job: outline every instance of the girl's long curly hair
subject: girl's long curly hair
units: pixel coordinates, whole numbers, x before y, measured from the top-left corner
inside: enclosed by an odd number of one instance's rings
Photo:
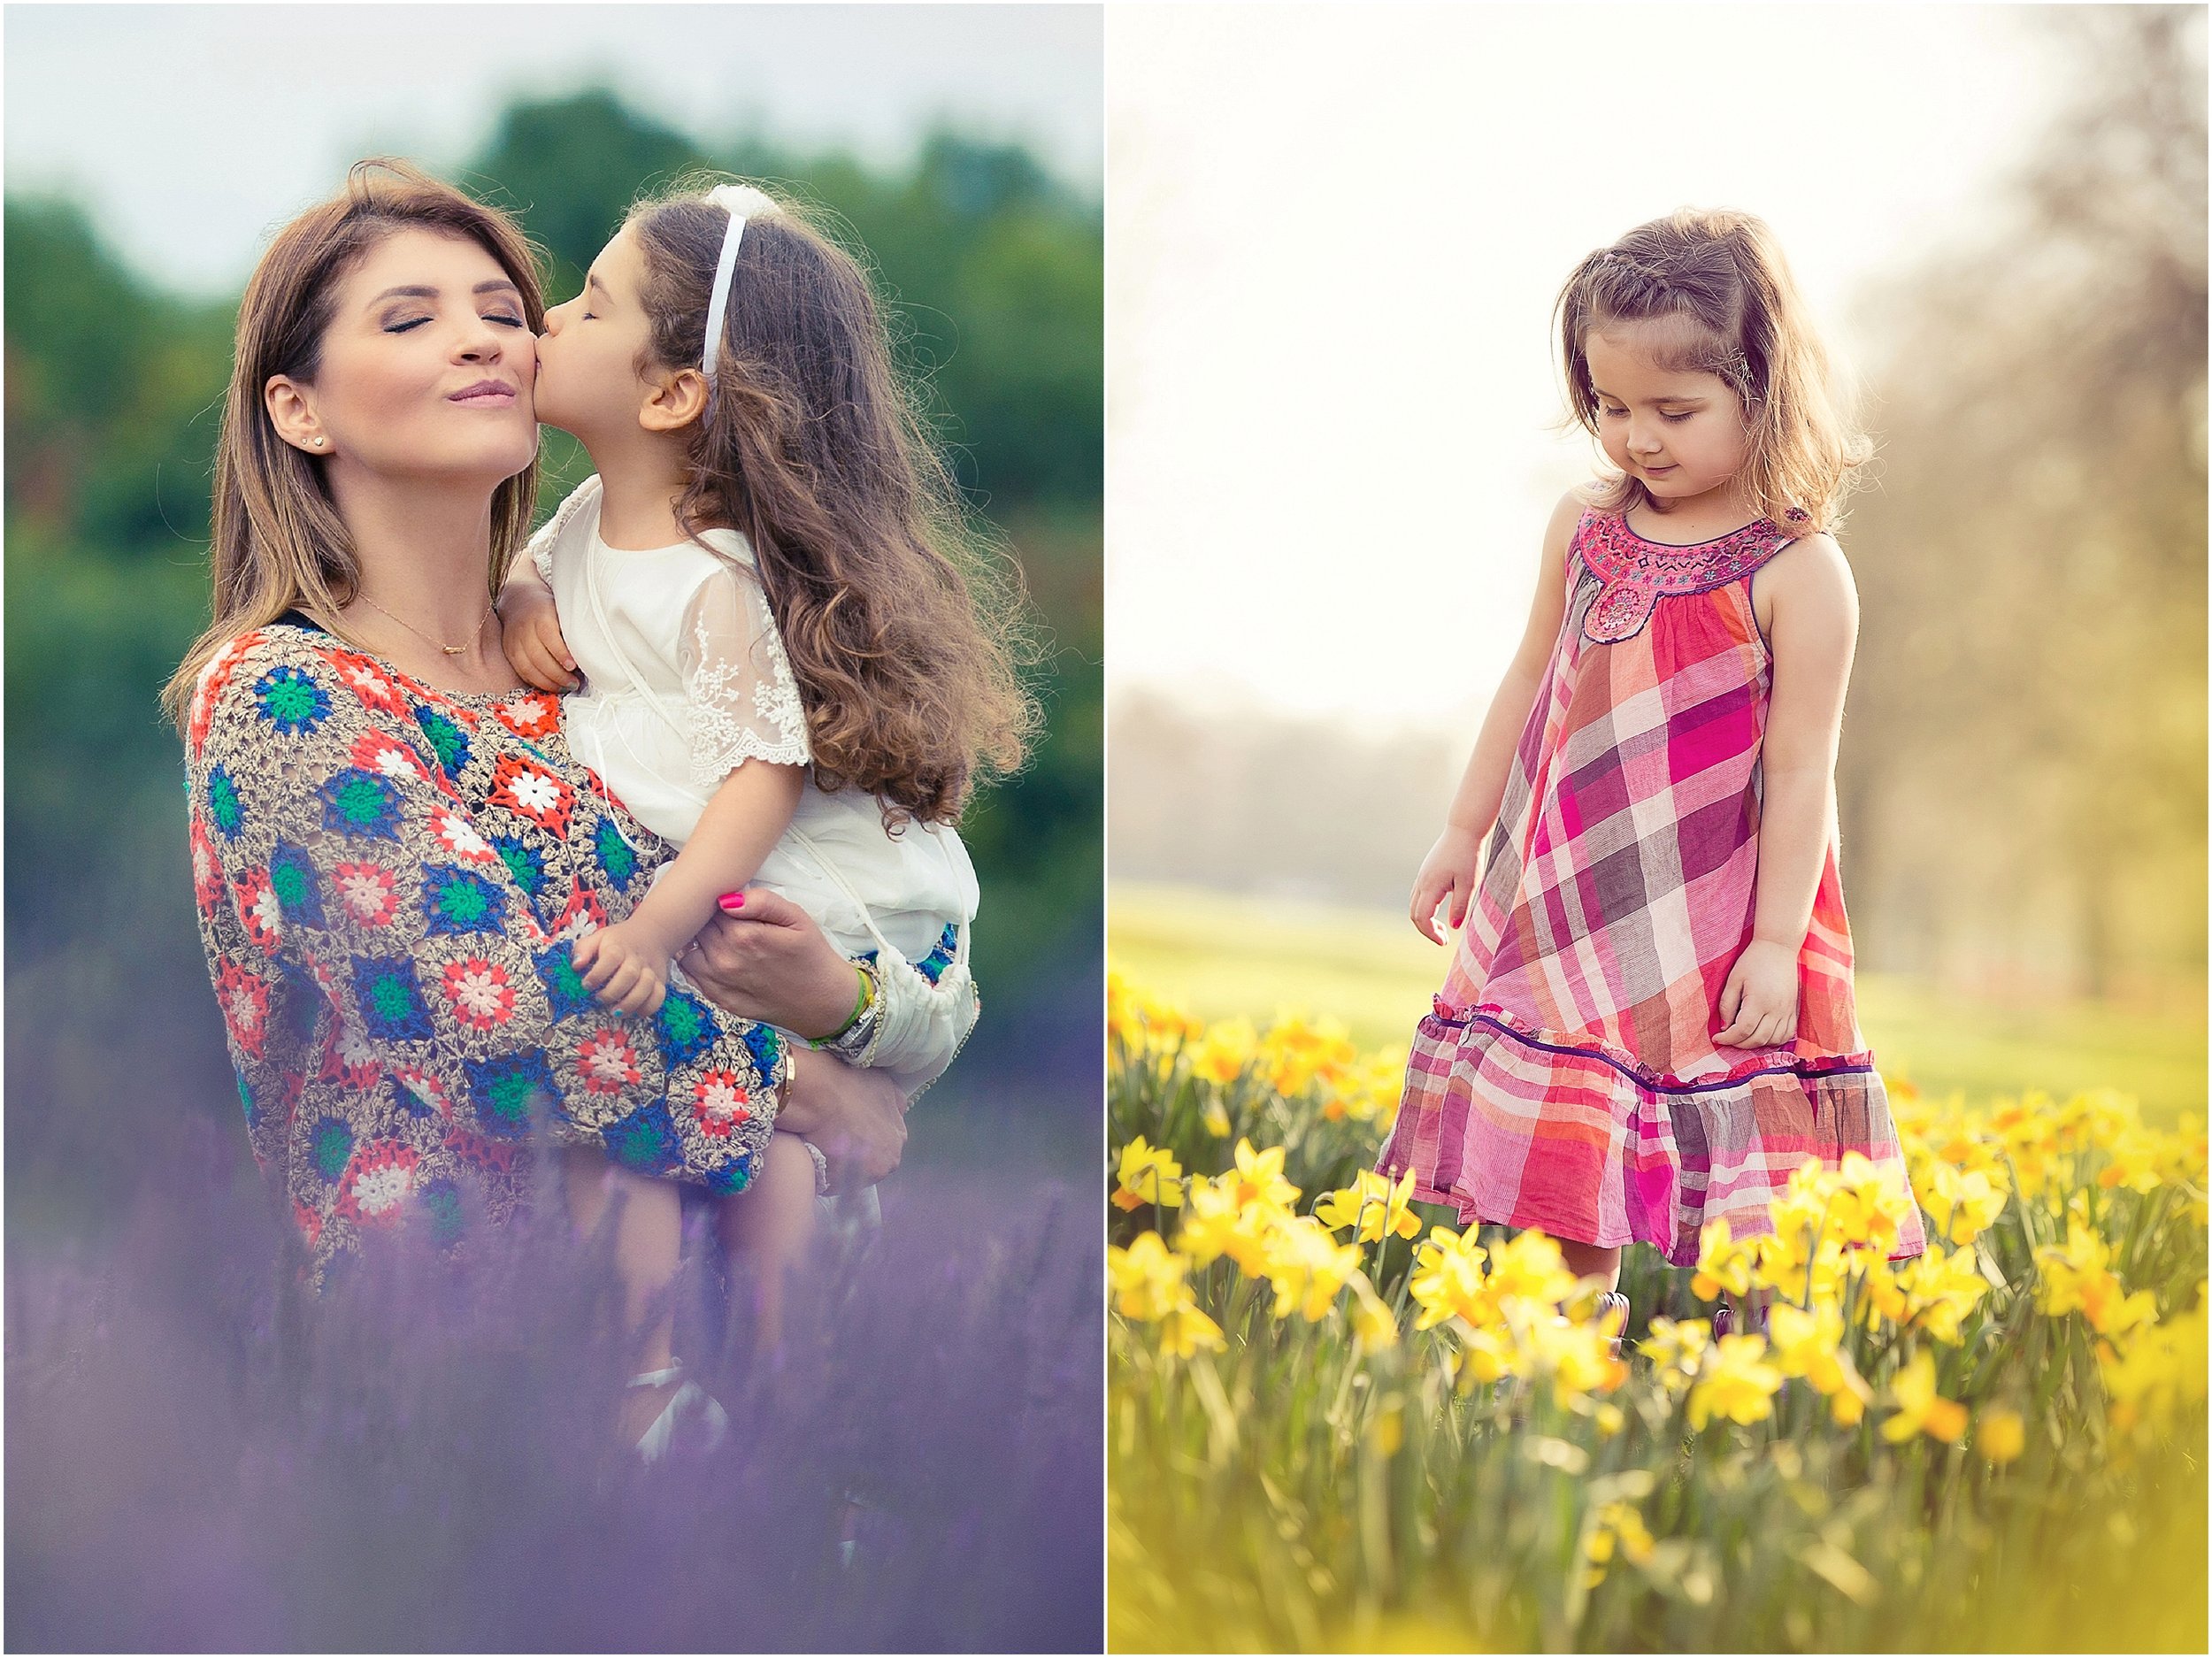
[[[825,791],[856,786],[882,801],[886,823],[956,821],[978,782],[1019,769],[1041,721],[1018,670],[1033,657],[1018,570],[978,522],[926,425],[917,398],[896,371],[882,310],[863,266],[794,203],[776,196],[777,211],[748,218],[731,282],[710,406],[690,432],[691,480],[676,510],[689,533],[726,525],[747,536],[805,708],[816,780]],[[664,370],[702,363],[710,294],[728,222],[727,210],[704,198],[714,181],[691,180],[672,194],[637,204],[626,220],[643,256],[650,359]]]
[[[1684,208],[1637,227],[1583,259],[1562,289],[1555,311],[1573,426],[1598,434],[1598,404],[1583,350],[1588,335],[1618,321],[1672,320],[1676,325],[1660,365],[1670,372],[1707,372],[1726,380],[1739,398],[1752,444],[1740,484],[1763,517],[1806,533],[1839,527],[1843,505],[1874,448],[1838,406],[1830,361],[1771,230],[1757,217],[1740,211]],[[1591,504],[1609,512],[1654,503],[1641,481],[1625,473],[1606,476],[1588,492]]]

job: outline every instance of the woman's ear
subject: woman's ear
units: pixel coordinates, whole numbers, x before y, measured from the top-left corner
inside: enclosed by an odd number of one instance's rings
[[[701,418],[706,408],[708,387],[704,375],[694,368],[685,368],[649,378],[647,394],[640,408],[640,426],[647,431],[659,433],[678,431]]]
[[[273,375],[264,385],[265,407],[278,434],[285,442],[311,455],[327,456],[333,452],[329,439],[316,416],[307,388],[284,375]]]

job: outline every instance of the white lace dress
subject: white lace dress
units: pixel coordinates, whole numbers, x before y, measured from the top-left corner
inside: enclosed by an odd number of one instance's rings
[[[599,534],[599,480],[580,485],[532,541],[526,553],[552,590],[564,636],[584,684],[563,701],[568,748],[642,824],[680,848],[719,783],[747,760],[803,765],[810,760],[803,705],[745,538],[733,530],[708,530],[703,541],[641,551],[610,549]],[[855,787],[830,793],[810,786],[803,790],[792,823],[756,877],[804,908],[844,953],[919,975],[931,991],[957,989],[965,1012],[901,1026],[913,1034],[886,1061],[912,1093],[942,1072],[974,1021],[973,992],[965,972],[968,931],[979,904],[979,886],[964,845],[951,826],[908,823],[895,835],[886,832],[877,798]]]

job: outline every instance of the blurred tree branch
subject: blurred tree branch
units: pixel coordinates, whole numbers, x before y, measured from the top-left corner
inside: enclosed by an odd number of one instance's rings
[[[2203,10],[2193,6],[2039,9],[2030,25],[2048,31],[2075,73],[2077,94],[2022,167],[1990,230],[1893,280],[1873,302],[1891,347],[1871,374],[1878,488],[1862,498],[1845,536],[1864,598],[1863,638],[1842,758],[1847,884],[1870,964],[2104,993],[2152,977],[2201,973],[2204,956],[2206,153]]]

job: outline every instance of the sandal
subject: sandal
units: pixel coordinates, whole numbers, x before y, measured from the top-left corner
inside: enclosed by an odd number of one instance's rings
[[[695,1447],[701,1455],[718,1449],[728,1435],[729,1418],[723,1406],[695,1382],[685,1378],[685,1367],[680,1359],[664,1369],[632,1377],[626,1386],[630,1388],[658,1386],[673,1382],[681,1382],[661,1412],[635,1443],[634,1453],[646,1464],[660,1462],[670,1455],[680,1424],[695,1416],[700,1421],[703,1441]]]
[[[1728,1302],[1723,1301],[1717,1308],[1711,1318],[1711,1336],[1716,1342],[1733,1330],[1735,1321],[1733,1309]],[[1768,1320],[1766,1308],[1763,1303],[1752,1325],[1755,1332],[1763,1337],[1768,1335]]]
[[[1609,1311],[1617,1305],[1621,1314],[1621,1331],[1610,1339],[1609,1357],[1619,1358],[1630,1312],[1630,1303],[1625,1294],[1617,1291],[1609,1291],[1600,1295],[1597,1303],[1597,1318],[1601,1324]]]

